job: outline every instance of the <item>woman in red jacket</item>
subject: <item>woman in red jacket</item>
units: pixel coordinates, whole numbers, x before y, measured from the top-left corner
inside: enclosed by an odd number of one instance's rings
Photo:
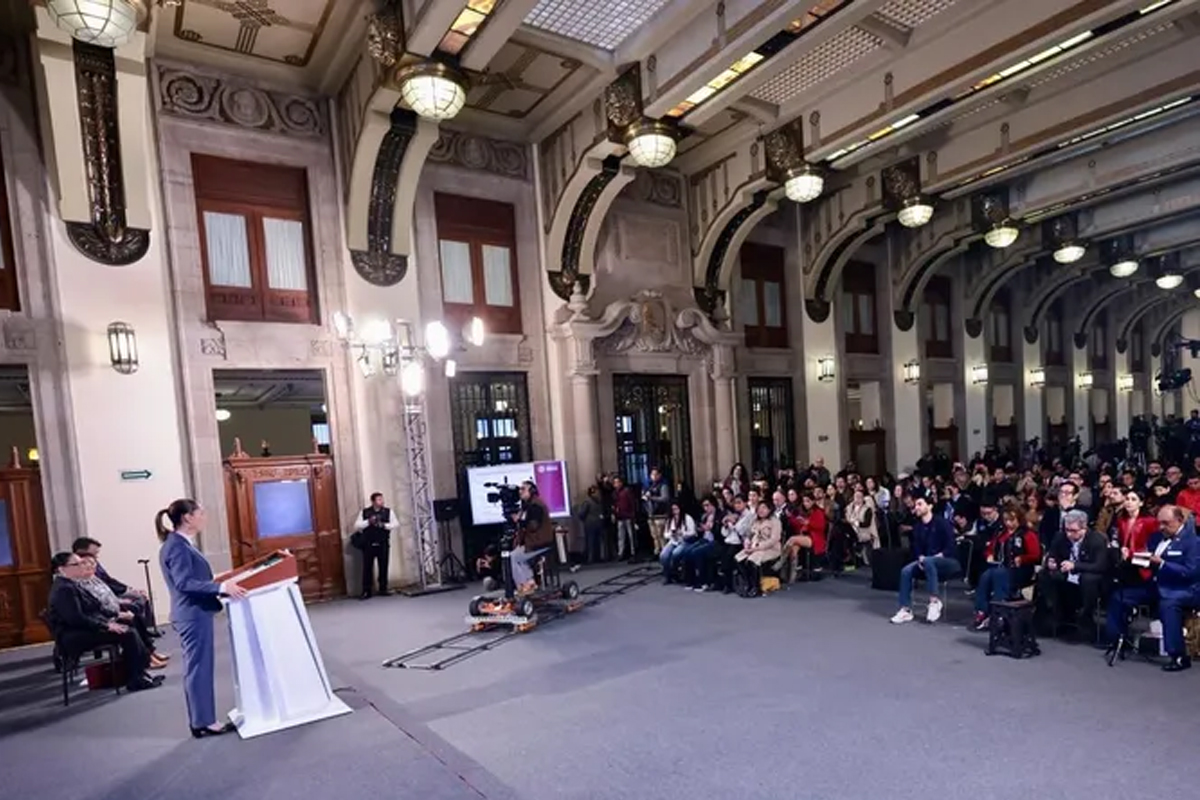
[[[1024,512],[1017,505],[1009,505],[1001,512],[1002,529],[986,547],[986,559],[989,566],[981,577],[975,593],[975,626],[978,631],[988,627],[988,609],[992,600],[1006,601],[1021,589],[1033,582],[1035,569],[1041,558],[1041,547],[1037,534],[1027,526]]]
[[[1128,490],[1125,494],[1124,505],[1113,526],[1113,539],[1110,543],[1113,547],[1120,549],[1120,579],[1127,585],[1135,585],[1150,580],[1152,572],[1148,569],[1136,569],[1129,563],[1133,554],[1146,551],[1150,537],[1159,530],[1156,518],[1144,508],[1144,499],[1138,491]]]
[[[823,556],[826,552],[827,542],[826,536],[827,524],[826,514],[820,505],[816,504],[812,495],[806,492],[801,497],[801,507],[788,519],[790,535],[784,545],[784,564],[790,568],[792,581],[796,580],[797,572],[796,565],[802,550],[807,550],[815,557]]]

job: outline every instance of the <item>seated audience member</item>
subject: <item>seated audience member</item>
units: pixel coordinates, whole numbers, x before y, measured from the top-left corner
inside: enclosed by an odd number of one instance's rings
[[[713,580],[712,558],[714,551],[714,540],[721,526],[715,499],[707,496],[701,503],[702,514],[691,541],[685,538],[680,557],[683,564],[685,583],[696,591],[704,591],[712,586]]]
[[[1162,669],[1168,672],[1178,672],[1191,667],[1183,632],[1185,610],[1200,608],[1200,541],[1197,537],[1194,520],[1185,509],[1174,505],[1165,505],[1158,512],[1157,518],[1161,530],[1149,540],[1147,562],[1153,574],[1153,581],[1137,587],[1125,587],[1113,594],[1108,606],[1106,636],[1109,643],[1114,643],[1126,630],[1129,611],[1139,605],[1156,603],[1163,631],[1163,643],[1170,660]]]
[[[1055,629],[1065,623],[1077,622],[1085,636],[1091,636],[1094,629],[1094,611],[1103,591],[1109,569],[1108,542],[1102,534],[1090,529],[1086,513],[1079,509],[1072,509],[1063,515],[1063,532],[1057,535],[1048,549],[1043,570],[1038,576],[1037,593],[1041,613],[1050,613]]]
[[[986,630],[991,601],[1008,601],[1021,589],[1033,582],[1035,568],[1041,558],[1041,547],[1036,535],[1026,524],[1023,513],[1017,505],[1006,507],[1001,515],[1002,531],[986,545],[985,558],[988,568],[981,576],[975,596],[975,625],[978,630]]]
[[[798,573],[798,562],[803,550],[808,553],[815,559],[825,556],[827,546],[826,532],[827,520],[824,510],[811,495],[807,493],[801,496],[800,507],[791,518],[787,538],[783,548],[784,567],[792,583],[796,580]]]
[[[135,630],[104,614],[99,601],[78,583],[86,576],[86,569],[81,558],[73,552],[59,552],[51,560],[54,576],[49,602],[48,614],[52,630],[64,656],[75,656],[101,645],[115,644],[119,646],[127,678],[127,688],[130,692],[159,687],[163,678],[149,676],[146,671],[151,662],[150,654],[141,638]]]
[[[965,566],[968,586],[974,589],[978,587],[980,578],[988,568],[987,557],[987,548],[1002,529],[1002,524],[998,510],[998,498],[994,498],[989,491],[985,491],[981,496],[979,517],[960,539],[959,560]]]
[[[919,496],[914,501],[914,518],[912,534],[912,550],[917,559],[902,569],[898,602],[900,607],[890,621],[896,625],[913,621],[911,602],[914,572],[920,571],[924,574],[930,595],[926,618],[930,624],[940,619],[943,610],[939,594],[939,580],[948,580],[963,571],[956,557],[956,540],[952,526],[944,517],[934,515],[932,503],[926,496]]]
[[[846,521],[854,530],[859,548],[859,554],[865,566],[870,564],[870,553],[880,547],[880,537],[878,531],[878,514],[874,499],[866,492],[862,484],[855,484],[851,496],[851,500],[846,509]]]
[[[773,515],[771,506],[764,502],[760,502],[756,510],[756,517],[750,525],[749,536],[744,539],[743,549],[734,557],[744,571],[746,579],[752,582],[758,579],[759,570],[764,563],[777,561],[781,555],[781,522]]]
[[[1177,498],[1177,504],[1185,508],[1194,515],[1200,514],[1200,473],[1193,472],[1189,474],[1186,483],[1186,487],[1179,492]]]
[[[170,656],[157,653],[154,642],[154,638],[150,633],[143,618],[124,606],[106,583],[96,575],[96,560],[90,556],[80,556],[83,567],[77,583],[100,604],[104,616],[123,625],[131,627],[138,633],[150,655],[150,669],[164,669]]]
[[[663,571],[664,583],[669,584],[673,582],[674,570],[679,564],[685,542],[695,539],[696,533],[695,522],[691,516],[685,513],[680,502],[677,499],[671,503],[669,513],[664,530],[665,541],[660,554],[660,562]]]
[[[719,541],[718,559],[720,566],[719,586],[725,594],[733,593],[733,572],[735,567],[737,554],[741,552],[744,542],[749,538],[751,526],[755,518],[755,514],[745,499],[739,495],[733,499],[733,513],[726,515],[723,521]]]
[[[155,627],[155,621],[152,617],[146,592],[129,586],[111,576],[100,563],[99,556],[102,545],[99,541],[88,537],[79,537],[72,543],[72,551],[81,556],[91,556],[96,564],[96,577],[103,581],[121,601],[123,606],[127,607],[140,617],[148,628]]]

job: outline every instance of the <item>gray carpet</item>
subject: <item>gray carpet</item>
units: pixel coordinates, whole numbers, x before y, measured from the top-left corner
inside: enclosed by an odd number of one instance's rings
[[[1091,648],[1045,642],[1042,657],[1024,662],[982,655],[984,637],[960,627],[969,612],[959,594],[948,624],[890,626],[894,601],[854,575],[751,601],[652,585],[575,615],[438,673],[382,669],[382,659],[460,630],[468,594],[339,602],[310,609],[331,675],[355,714],[245,742],[232,737],[196,742],[187,737],[176,670],[162,689],[119,699],[94,694],[64,712],[54,707],[53,677],[35,669],[26,650],[0,657],[0,747],[6,796],[40,798],[279,798],[303,795],[551,800],[626,798],[926,798],[931,795],[1007,799],[1020,792],[1044,798],[1127,797],[1152,783],[1157,795],[1191,795],[1195,781],[1186,765],[1197,734],[1199,670],[1174,677],[1137,661],[1109,670]],[[223,708],[231,702],[229,686],[221,686]],[[38,701],[35,685],[51,685]]]

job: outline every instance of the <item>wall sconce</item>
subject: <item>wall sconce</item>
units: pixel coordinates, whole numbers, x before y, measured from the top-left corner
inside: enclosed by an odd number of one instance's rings
[[[832,356],[817,358],[818,370],[818,380],[824,382],[832,382],[835,378],[835,362]]]
[[[1094,375],[1090,372],[1085,372],[1078,375],[1078,387],[1085,390],[1092,390],[1094,383]]]
[[[902,368],[903,372],[903,379],[906,384],[916,384],[920,382],[920,364],[916,360],[905,363]]]
[[[977,385],[982,384],[986,384],[988,381],[988,366],[985,364],[980,364],[972,367],[972,382]]]
[[[228,409],[218,408],[215,413],[215,418],[219,423],[228,421],[232,415]]]
[[[40,455],[37,447],[31,447],[27,449],[26,460],[32,464],[36,464],[40,463]]]
[[[124,322],[112,322],[107,329],[107,333],[111,365],[118,373],[127,375],[136,372],[139,366],[139,362],[135,332],[131,325]]]
[[[1044,387],[1046,382],[1045,368],[1040,367],[1029,370],[1029,382],[1031,387]]]
[[[1118,376],[1117,381],[1117,389],[1121,392],[1133,392],[1135,385],[1135,380],[1133,374],[1123,374]]]

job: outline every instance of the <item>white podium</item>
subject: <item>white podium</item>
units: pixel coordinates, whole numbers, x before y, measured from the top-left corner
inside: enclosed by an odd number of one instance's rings
[[[333,694],[297,582],[295,559],[290,553],[279,551],[242,568],[218,577],[223,580],[232,577],[249,592],[244,599],[225,602],[233,656],[236,708],[228,714],[243,739],[293,727],[348,713],[352,710]]]

